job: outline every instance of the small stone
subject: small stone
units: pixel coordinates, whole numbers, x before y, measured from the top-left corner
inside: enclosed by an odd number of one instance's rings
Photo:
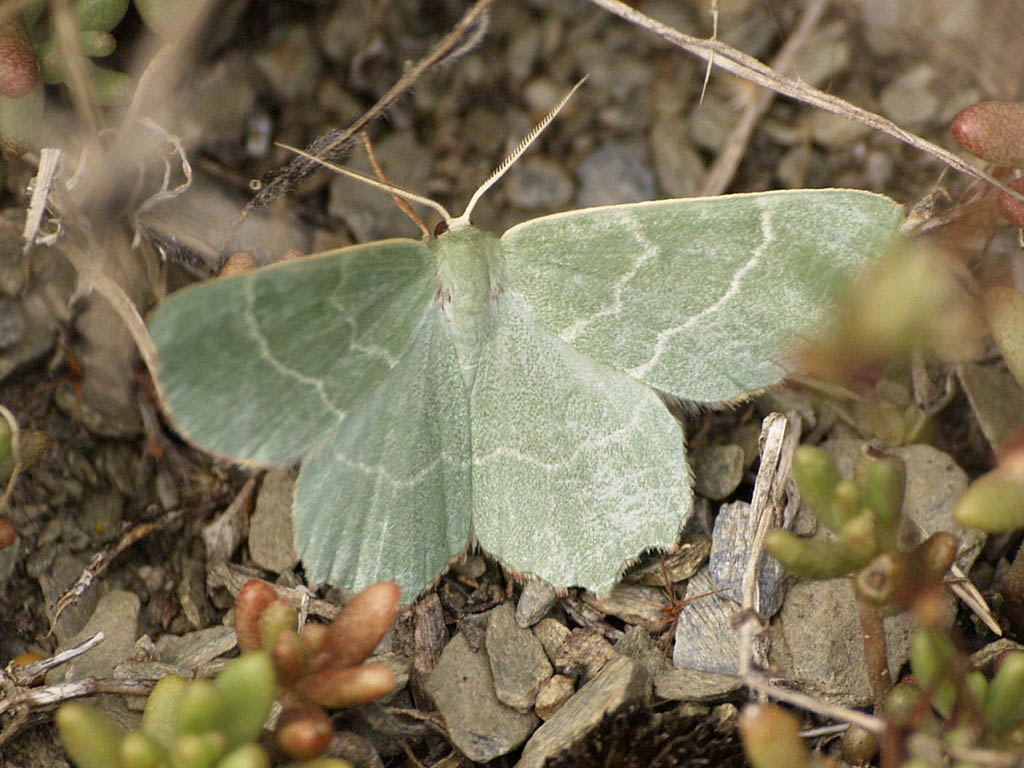
[[[606,714],[641,698],[647,693],[650,683],[648,676],[641,665],[632,659],[616,655],[604,667],[601,673],[575,693],[553,716],[537,729],[524,748],[520,759],[514,768],[541,768],[547,760],[582,739],[601,723]]]
[[[743,449],[737,445],[707,444],[699,447],[691,453],[691,458],[695,480],[695,492],[712,500],[720,500],[732,494],[742,481],[745,455]]]
[[[162,634],[157,640],[154,649],[156,660],[160,662],[190,669],[194,669],[232,650],[237,644],[234,627],[216,626],[181,635]]]
[[[744,686],[741,677],[669,667],[656,674],[653,679],[655,696],[663,699],[692,702],[711,701],[718,700]]]
[[[862,123],[822,110],[817,110],[810,114],[808,121],[812,138],[818,144],[827,147],[842,148],[862,139],[871,133],[872,129]]]
[[[600,672],[604,665],[616,655],[613,647],[601,634],[591,629],[578,628],[571,631],[569,636],[557,650],[552,661],[557,672],[575,677],[584,674],[586,678],[591,679]]]
[[[715,521],[709,565],[709,571],[716,588],[727,590],[726,595],[738,603],[742,603],[742,583],[754,532],[749,524],[750,506],[746,501],[722,505]],[[766,619],[774,615],[781,605],[784,595],[782,582],[786,570],[773,558],[764,557],[761,562],[759,573],[759,600],[758,613]]]
[[[651,171],[620,143],[609,141],[604,143],[588,156],[576,171],[580,181],[577,203],[580,207],[620,204],[649,200],[655,197],[654,177]]]
[[[554,618],[543,618],[533,628],[533,632],[537,637],[550,660],[554,660],[560,647],[567,641],[572,632],[563,624]]]
[[[426,689],[444,719],[452,743],[472,761],[487,762],[512,751],[522,744],[533,731],[538,721],[536,715],[520,713],[500,702],[495,694],[490,668],[485,652],[471,650],[461,632],[452,638],[426,683]]]
[[[656,118],[650,136],[650,140],[659,186],[671,197],[677,198],[693,196],[698,193],[706,174],[705,162],[690,142],[687,124],[676,115],[668,115]]]
[[[692,110],[690,117],[689,135],[694,145],[718,155],[732,130],[738,116],[737,111],[716,95],[712,93],[708,93],[697,107]]]
[[[82,503],[79,524],[89,537],[91,542],[96,545],[116,539],[120,532],[124,506],[124,498],[116,491],[92,492],[88,493]]]
[[[732,626],[732,617],[740,608],[739,603],[721,595],[711,595],[704,598],[690,602],[682,607],[676,624],[673,663],[674,667],[724,675],[737,675],[739,652],[738,637]],[[687,594],[693,596],[715,590],[708,568],[704,568],[688,582]]]
[[[778,665],[779,671],[801,689],[830,701],[848,706],[863,706],[872,702],[873,696],[868,678],[860,627],[852,584],[848,578],[799,582],[790,588],[778,618],[780,634],[771,644],[770,657],[773,666]],[[906,613],[884,619],[890,673],[896,674],[907,659],[913,627],[910,615]]]
[[[191,627],[196,629],[208,626],[210,607],[207,599],[206,582],[206,564],[193,557],[186,557],[183,562],[181,580],[177,586],[176,593],[184,615]]]
[[[291,470],[282,468],[268,471],[262,481],[250,521],[248,540],[250,556],[258,566],[275,574],[291,570],[299,561],[294,545],[292,515],[292,504],[294,476]]]
[[[1013,376],[1005,372],[992,367],[972,364],[965,364],[956,369],[959,379],[981,429],[991,446],[995,449],[1010,432],[1024,425],[1024,392]]]
[[[927,64],[920,64],[903,73],[885,87],[879,97],[880,104],[884,113],[897,124],[903,126],[922,124],[932,119],[938,111],[940,104],[939,99],[929,87],[935,78],[935,71]]]
[[[535,704],[535,711],[539,718],[545,721],[551,718],[565,703],[573,694],[575,689],[573,680],[566,676],[559,674],[551,677],[538,692]]]
[[[385,238],[403,236],[418,237],[422,234],[409,218],[394,202],[391,196],[350,177],[339,175],[330,181],[328,200],[328,214],[344,221],[359,242],[370,242]],[[374,143],[374,152],[382,169],[392,183],[411,190],[424,190],[432,172],[429,153],[419,144],[413,130],[401,130],[386,135]],[[355,152],[346,161],[346,166],[357,172],[377,178],[364,152]]]
[[[553,674],[553,670],[540,642],[529,629],[521,627],[516,623],[512,606],[506,602],[491,610],[485,640],[486,648],[494,682],[495,692],[499,700],[521,712],[527,712],[533,707],[538,691]]]
[[[671,604],[664,587],[651,587],[637,584],[619,583],[611,593],[603,597],[588,592],[583,595],[584,603],[607,615],[614,616],[629,624],[639,625],[650,631],[656,631],[666,623],[667,612]]]
[[[519,626],[525,628],[532,627],[544,617],[556,602],[557,596],[553,587],[545,581],[538,579],[529,579],[524,585],[516,609],[515,619]]]
[[[664,588],[666,584],[666,574],[668,582],[673,584],[690,578],[706,563],[711,547],[711,541],[708,536],[698,533],[686,533],[681,543],[676,547],[676,551],[670,554],[659,553],[647,562],[629,571],[624,577],[623,581]]]
[[[282,101],[289,101],[302,98],[307,99],[311,97],[319,77],[321,67],[320,58],[314,46],[310,29],[307,25],[297,24],[286,29],[268,51],[256,55],[254,60],[257,68],[266,78],[271,88]]]
[[[52,562],[37,576],[46,606],[53,605],[77,581],[85,566],[85,562],[75,557],[66,551],[60,551],[58,545],[54,544],[53,549]],[[95,585],[63,609],[53,627],[53,633],[62,645],[66,644],[71,636],[77,635],[97,606],[99,595]]]
[[[533,72],[541,46],[541,30],[539,25],[531,24],[522,28],[512,36],[506,49],[505,62],[506,72],[514,79],[518,81],[525,81]]]
[[[820,25],[799,48],[788,73],[813,87],[820,87],[845,70],[850,61],[850,32],[845,21],[838,19],[829,23]]]
[[[0,296],[0,350],[6,350],[18,344],[25,336],[27,321],[20,301]]]
[[[62,645],[62,649],[72,646],[102,630],[105,640],[87,653],[80,656],[55,671],[62,681],[75,681],[89,676],[102,677],[111,677],[117,664],[133,655],[136,638],[136,627],[140,604],[139,598],[135,594],[115,588],[101,597],[89,619],[81,630]]]
[[[546,157],[538,155],[533,155],[524,159],[512,168],[505,182],[504,189],[509,202],[518,207],[528,209],[550,209],[564,207],[572,198],[574,187],[571,177],[562,169],[561,165]]]

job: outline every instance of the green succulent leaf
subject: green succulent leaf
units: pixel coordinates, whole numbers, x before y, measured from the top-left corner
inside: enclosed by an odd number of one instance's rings
[[[214,685],[222,698],[229,716],[221,728],[229,748],[256,740],[262,731],[263,725],[269,714],[276,694],[276,688],[274,667],[269,655],[263,652],[248,652],[231,661],[215,680]]]
[[[990,683],[985,699],[984,713],[986,721],[994,733],[1001,733],[1024,722],[1024,652],[1017,651],[1007,654],[1000,664],[997,673]]]
[[[121,742],[125,735],[123,730],[107,715],[87,705],[77,702],[67,702],[58,709],[55,718],[56,724],[66,750],[78,768],[121,768],[120,752]]]

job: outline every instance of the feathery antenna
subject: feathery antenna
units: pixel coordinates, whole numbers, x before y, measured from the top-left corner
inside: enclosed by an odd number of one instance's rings
[[[480,186],[474,193],[462,215],[448,222],[451,229],[468,225],[471,213],[477,203],[486,191],[496,183],[519,157],[526,151],[545,128],[550,124],[576,91],[580,88],[587,79],[585,75],[576,84],[555,106],[519,143],[515,148],[501,163],[496,169]]]

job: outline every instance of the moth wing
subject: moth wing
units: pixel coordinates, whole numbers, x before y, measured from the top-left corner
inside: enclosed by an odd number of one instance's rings
[[[468,543],[470,530],[470,441],[469,404],[455,351],[438,308],[430,306],[409,350],[388,377],[304,459],[297,482],[294,509],[297,547],[311,582],[326,580],[357,590],[382,579],[393,579],[401,585],[405,603],[415,598]]]
[[[532,573],[558,585],[579,585],[598,592],[609,592],[624,563],[649,547],[670,547],[691,510],[692,494],[682,431],[654,391],[644,384],[586,356],[536,325],[517,295],[506,293],[499,299],[497,327],[477,369],[471,396],[472,434],[472,512],[474,533],[483,548],[517,571]]]
[[[651,202],[580,210],[533,219],[511,228],[501,238],[509,288],[523,296],[541,325],[574,348],[665,391],[693,401],[723,401],[774,383],[786,374],[785,364],[796,334],[819,324],[853,269],[885,251],[903,215],[900,206],[884,196],[853,190],[797,190]]]
[[[265,464],[291,460],[302,454],[343,420],[347,411],[376,388],[409,350],[434,292],[436,263],[424,244],[411,240],[393,240],[348,248],[282,263],[241,275],[210,281],[181,290],[157,307],[148,323],[159,357],[158,390],[177,427],[202,448],[240,460]]]

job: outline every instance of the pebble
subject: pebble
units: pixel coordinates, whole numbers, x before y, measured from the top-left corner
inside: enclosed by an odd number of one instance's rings
[[[739,603],[721,595],[713,595],[685,604],[681,610],[676,624],[673,663],[674,667],[724,675],[737,675],[739,654],[738,634],[732,628],[731,618],[740,608]],[[689,581],[687,594],[693,596],[715,590],[708,568],[704,568]]]
[[[571,633],[565,625],[553,618],[543,618],[533,628],[533,632],[537,637],[549,659],[554,661],[559,649],[568,639]]]
[[[653,199],[656,192],[652,172],[621,144],[609,141],[602,144],[583,161],[577,170],[580,186],[577,196],[578,207],[619,204],[637,202]]]
[[[606,714],[645,696],[650,686],[649,677],[641,664],[627,657],[616,656],[605,665],[601,673],[581,688],[549,719],[531,736],[514,768],[542,768],[548,759],[586,737],[594,729],[599,726]]]
[[[194,669],[232,650],[237,644],[234,627],[225,626],[215,626],[180,635],[164,634],[159,637],[155,643],[154,651],[156,660],[160,662],[190,669]]]
[[[986,538],[982,531],[958,525],[953,518],[953,510],[968,486],[968,477],[951,456],[927,444],[916,444],[895,448],[892,452],[906,463],[906,490],[903,514],[919,525],[925,537],[940,531],[949,531],[958,538],[960,545],[956,563],[964,572],[969,572]],[[851,476],[855,458],[864,442],[857,440],[833,440],[821,445],[832,456],[843,476]]]
[[[249,526],[248,542],[250,555],[259,567],[277,574],[290,570],[300,561],[294,545],[292,515],[292,501],[294,482],[294,475],[290,468],[281,468],[268,471],[262,480]]]
[[[738,112],[717,95],[709,91],[700,104],[694,106],[690,115],[689,135],[696,146],[717,155],[724,145],[734,126],[738,116]]]
[[[706,169],[703,159],[690,142],[687,124],[676,115],[666,115],[655,119],[650,135],[650,143],[659,185],[669,197],[678,198],[694,196],[698,193],[706,175]]]
[[[691,452],[691,459],[695,480],[694,490],[699,494],[713,500],[721,500],[732,494],[742,481],[744,468],[745,452],[741,446],[729,444],[705,444]]]
[[[749,555],[751,540],[753,533],[749,524],[750,504],[741,501],[722,505],[715,521],[709,564],[711,579],[716,588],[728,590],[724,594],[738,603],[743,603],[742,581]],[[763,557],[760,565],[759,582],[759,601],[758,612],[762,618],[771,618],[778,610],[785,595],[781,585],[786,570],[772,557]]]
[[[76,681],[88,676],[111,677],[115,667],[133,654],[136,640],[136,627],[140,604],[139,598],[134,594],[124,590],[114,589],[102,596],[85,625],[80,631],[60,645],[62,650],[75,644],[100,631],[105,635],[104,641],[88,652],[76,658],[67,664],[54,670],[57,679],[65,681]]]
[[[980,427],[993,450],[1012,431],[1024,425],[1024,393],[1014,377],[1010,374],[990,366],[963,364],[957,370],[958,377]]]
[[[935,71],[926,64],[919,64],[901,74],[884,88],[879,97],[881,111],[898,125],[903,126],[919,125],[927,122],[935,116],[940,106],[940,100],[930,87],[936,76]]]
[[[860,123],[824,110],[816,110],[808,117],[808,123],[813,140],[820,145],[827,147],[841,148],[867,137],[873,131],[870,127]]]
[[[845,21],[838,19],[819,26],[807,39],[797,52],[792,66],[787,72],[810,86],[821,87],[846,69],[849,63],[851,53],[849,40],[850,32]]]
[[[118,537],[123,516],[124,504],[124,497],[115,490],[98,492],[88,492],[82,503],[78,524],[88,535],[93,545],[98,546],[106,542],[112,541]]]
[[[495,693],[490,667],[485,651],[473,651],[460,632],[452,638],[426,682],[426,689],[444,720],[452,744],[471,760],[478,762],[487,762],[510,752],[520,746],[533,732],[539,720],[533,713],[520,713],[499,701]]]
[[[772,665],[783,676],[802,690],[830,701],[848,706],[862,706],[872,703],[873,696],[867,675],[864,651],[852,582],[846,578],[799,582],[790,588],[778,618],[779,633],[773,640],[769,654]],[[884,619],[890,672],[895,676],[907,659],[913,627],[912,619],[906,613]]]
[[[576,628],[570,632],[569,636],[558,648],[552,660],[555,670],[559,673],[574,677],[582,675],[590,680],[599,673],[606,663],[616,655],[613,646],[597,631],[585,628]]]
[[[510,603],[505,602],[491,610],[485,638],[485,644],[493,678],[496,696],[501,702],[521,712],[527,712],[533,707],[539,690],[553,675],[552,667],[539,640],[528,628],[523,628],[516,623],[513,609]]]
[[[48,566],[37,578],[48,610],[79,577],[85,566],[85,561],[77,558],[65,550],[61,552],[60,545],[55,544],[52,562]],[[66,644],[69,638],[79,632],[95,609],[99,598],[98,589],[93,588],[87,590],[73,602],[64,608],[54,625],[53,633],[62,645]]]
[[[623,581],[664,588],[666,584],[666,573],[668,581],[673,584],[691,578],[707,560],[711,546],[711,539],[703,534],[686,533],[674,552],[670,554],[659,554],[640,566],[630,570],[624,577]]]
[[[573,679],[564,675],[556,674],[551,677],[538,692],[535,703],[535,712],[541,720],[547,721],[558,711],[573,694],[575,690],[575,685]]]
[[[542,38],[542,30],[538,24],[530,24],[523,27],[512,36],[505,53],[505,70],[512,79],[519,82],[525,81],[533,72],[541,48]]]
[[[508,203],[524,209],[543,209],[547,210],[566,206],[572,198],[574,191],[574,182],[561,165],[542,155],[534,155],[523,159],[512,168],[503,184]]]
[[[320,57],[315,47],[309,25],[296,24],[284,30],[272,48],[255,56],[254,61],[256,67],[265,77],[278,98],[286,102],[298,99],[308,99],[312,97],[322,66]]]
[[[524,628],[532,627],[540,621],[550,610],[558,599],[553,587],[545,581],[538,579],[528,579],[524,585],[517,604],[515,618],[518,625]]]
[[[0,350],[6,350],[14,346],[24,338],[26,331],[27,321],[20,301],[0,296]]]
[[[342,220],[352,231],[358,242],[370,242],[381,239],[404,236],[421,237],[419,229],[395,203],[390,195],[352,178],[337,174],[329,185],[328,214]],[[389,132],[374,143],[375,156],[391,183],[421,194],[426,189],[431,173],[430,152],[420,145],[413,130],[398,130]],[[361,147],[357,147],[344,164],[357,172],[376,178],[365,153]]]

